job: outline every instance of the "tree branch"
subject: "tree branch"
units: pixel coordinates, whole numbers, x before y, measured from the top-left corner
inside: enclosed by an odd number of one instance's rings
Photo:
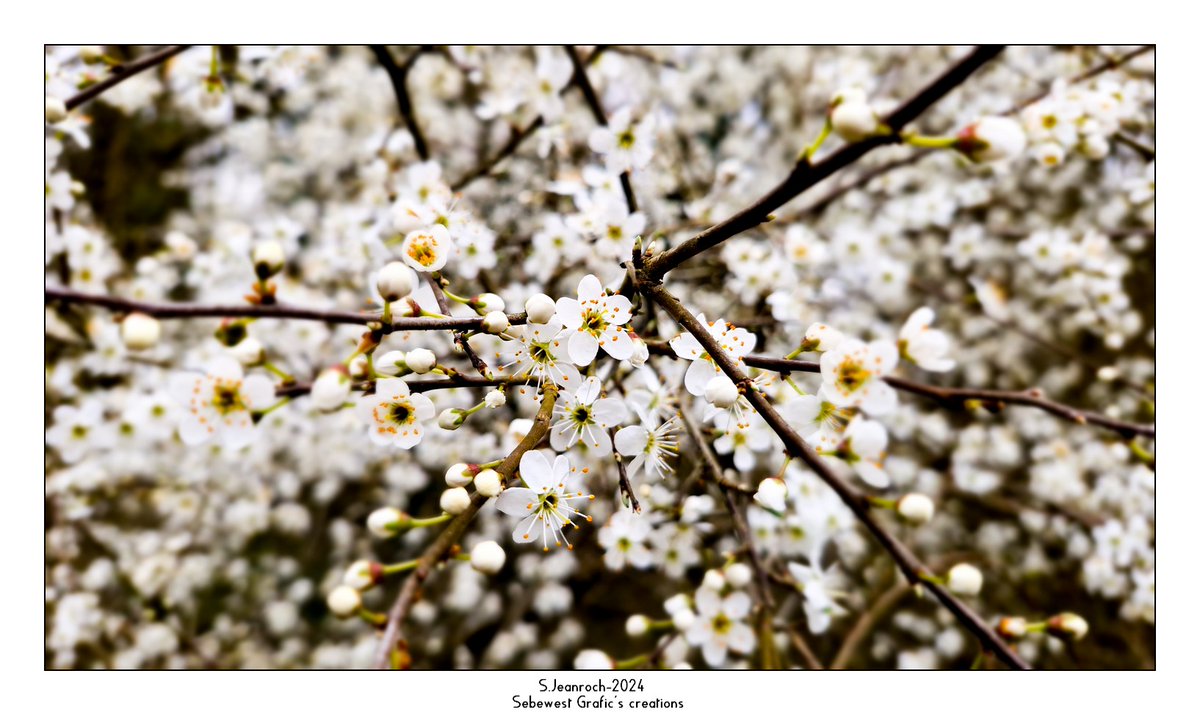
[[[189,48],[191,45],[171,45],[131,62],[114,67],[110,70],[110,76],[85,88],[65,101],[65,105],[68,110],[72,110],[96,97],[133,76],[162,63]]]
[[[597,123],[604,127],[608,126],[606,114],[592,85],[589,80],[584,62],[580,57],[574,46],[565,44],[564,48],[574,67],[574,81],[579,87]],[[632,187],[630,173],[626,171],[620,174],[620,181],[629,213],[637,212],[638,206]]]
[[[416,118],[407,87],[407,76],[418,57],[430,49],[428,46],[423,46],[414,51],[403,63],[397,64],[387,47],[383,45],[369,45],[380,65],[386,70],[394,91],[401,116],[414,142],[414,148],[422,161],[427,161],[430,155],[427,145]]]

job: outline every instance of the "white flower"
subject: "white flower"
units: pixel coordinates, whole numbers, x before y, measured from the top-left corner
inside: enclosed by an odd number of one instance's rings
[[[357,613],[362,604],[361,594],[358,590],[348,585],[339,585],[327,596],[327,604],[331,612],[339,618],[348,618]]]
[[[526,300],[524,305],[528,322],[536,324],[546,324],[555,316],[556,310],[556,304],[554,300],[545,294],[539,293],[531,296]]]
[[[611,670],[615,668],[615,663],[612,658],[602,651],[594,649],[587,649],[579,652],[574,661],[573,665],[575,670]]]
[[[833,131],[849,143],[858,142],[878,132],[880,122],[878,117],[868,102],[865,92],[859,88],[854,87],[841,90],[834,97],[830,104],[829,114]]]
[[[934,311],[927,307],[922,307],[912,313],[901,329],[898,345],[899,354],[925,370],[937,372],[944,372],[954,368],[955,361],[944,356],[949,350],[949,340],[944,332],[929,328],[934,318]]]
[[[158,342],[161,336],[161,325],[157,319],[143,313],[134,312],[125,317],[121,322],[121,336],[127,348],[131,350],[144,350],[154,347]]]
[[[248,445],[254,438],[253,412],[267,408],[275,399],[274,387],[269,379],[260,375],[243,376],[242,368],[236,360],[221,356],[210,363],[204,374],[182,373],[173,374],[168,385],[172,397],[186,408],[181,413],[179,436],[186,445],[198,445],[216,436],[226,448],[235,449]]]
[[[614,514],[599,531],[598,542],[605,549],[604,562],[607,568],[613,571],[620,571],[627,565],[641,570],[653,565],[653,555],[646,543],[651,533],[650,522],[628,510],[621,510]]]
[[[265,352],[265,348],[261,342],[252,336],[247,336],[231,348],[230,352],[237,361],[242,365],[246,367],[251,367],[259,365],[265,361],[266,357]]]
[[[841,433],[852,417],[851,411],[833,404],[828,398],[826,389],[823,385],[815,395],[804,395],[789,401],[780,408],[780,412],[804,439],[818,448],[834,448],[840,440]]]
[[[753,497],[763,508],[782,515],[787,509],[786,499],[788,492],[786,484],[782,479],[771,477],[761,481]]]
[[[417,374],[426,374],[432,370],[436,365],[437,361],[436,355],[431,351],[425,348],[417,348],[408,352],[404,359],[405,363],[410,370]]]
[[[897,401],[895,391],[882,378],[894,369],[898,356],[896,346],[886,341],[874,341],[868,344],[856,339],[849,339],[842,342],[835,348],[823,354],[820,361],[821,372],[827,397],[835,406],[859,408],[872,415],[883,415],[895,408]]]
[[[339,365],[323,370],[313,384],[311,391],[311,397],[315,407],[323,411],[334,411],[339,409],[347,402],[351,389],[351,381],[344,366]]]
[[[953,593],[965,596],[973,596],[979,594],[982,588],[983,576],[979,569],[970,564],[960,563],[951,568],[946,577],[947,588]]]
[[[900,498],[896,506],[896,510],[901,517],[914,524],[923,524],[928,522],[932,519],[935,509],[933,501],[927,496],[917,493],[909,493]]]
[[[360,592],[368,590],[376,584],[382,575],[382,571],[378,565],[368,560],[360,560],[352,563],[343,576],[342,583],[355,589]]]
[[[800,349],[805,352],[818,351],[829,351],[835,349],[844,339],[844,335],[839,331],[823,323],[813,323],[807,329]]]
[[[284,267],[285,257],[282,245],[277,240],[265,240],[256,244],[252,251],[252,260],[256,274],[260,279],[264,280],[278,273]]]
[[[887,432],[880,423],[868,420],[860,415],[851,420],[844,433],[842,441],[834,455],[852,466],[861,479],[869,485],[878,488],[885,488],[890,485],[890,480],[881,465],[884,451],[887,445]]]
[[[435,224],[428,228],[415,230],[406,235],[401,246],[402,257],[405,263],[418,271],[425,272],[439,271],[445,264],[453,248],[452,240],[446,228],[440,224]]]
[[[705,398],[717,408],[724,409],[731,407],[737,402],[740,396],[739,390],[732,380],[722,373],[714,377],[709,381],[705,389]]]
[[[570,505],[573,501],[594,499],[590,496],[567,485],[574,481],[569,459],[564,455],[557,455],[552,466],[541,452],[531,451],[522,455],[519,473],[526,486],[506,489],[497,499],[497,509],[506,514],[522,517],[512,534],[515,542],[528,543],[535,539],[535,531],[539,530],[544,551],[548,551],[551,539],[556,547],[565,543],[568,549],[574,549],[562,533],[566,525],[579,529],[572,517],[579,517],[589,522],[593,519]]]
[[[1074,613],[1067,612],[1050,617],[1047,621],[1047,631],[1054,635],[1073,640],[1080,640],[1085,637],[1089,629],[1087,621],[1082,617]]]
[[[475,544],[470,553],[470,562],[472,567],[479,572],[490,575],[498,573],[503,567],[506,560],[506,552],[497,542],[489,540]]]
[[[741,589],[747,587],[751,582],[753,578],[753,571],[751,567],[744,563],[739,562],[727,566],[724,570],[727,583],[732,587],[736,589]]]
[[[725,663],[729,651],[745,654],[752,652],[755,646],[754,630],[744,622],[750,611],[752,601],[744,591],[735,591],[722,598],[718,592],[707,588],[701,588],[696,591],[695,601],[697,617],[686,630],[686,639],[691,645],[700,647],[706,663],[712,667],[719,667]]]
[[[474,480],[476,491],[481,495],[489,498],[497,496],[502,492],[503,488],[502,480],[500,474],[493,469],[482,469]]]
[[[598,278],[589,274],[580,281],[578,288],[578,300],[564,297],[556,302],[556,316],[567,331],[573,331],[568,340],[568,354],[574,363],[582,366],[591,364],[601,346],[613,359],[628,360],[633,354],[633,341],[622,326],[628,322],[631,316],[631,304],[628,298],[620,295],[606,295]]]
[[[106,429],[103,419],[103,404],[94,400],[82,404],[77,407],[69,405],[60,405],[54,409],[54,424],[45,433],[46,444],[57,449],[62,460],[69,464],[78,462],[96,448],[110,446],[115,442],[113,430]]]
[[[469,465],[465,463],[455,463],[448,468],[445,473],[444,478],[446,484],[451,487],[464,487],[472,482],[474,476],[470,469]]]
[[[561,338],[563,331],[562,323],[555,318],[544,324],[528,324],[516,335],[521,344],[515,353],[515,361],[518,375],[527,374],[532,377],[536,377],[539,386],[547,379],[556,384],[568,389],[574,390],[581,385],[580,373],[565,355],[567,350],[566,341]]]
[[[470,506],[471,498],[465,488],[461,487],[453,487],[444,490],[439,499],[439,506],[446,512],[452,515],[457,515],[463,513]]]
[[[499,389],[494,389],[487,392],[484,397],[484,404],[490,409],[496,409],[506,404],[507,400],[505,392]]]
[[[376,278],[376,287],[383,300],[389,303],[397,301],[411,294],[416,289],[416,278],[410,268],[402,262],[394,261],[388,263],[381,269]]]
[[[690,394],[703,398],[709,381],[722,373],[695,337],[686,331],[668,341],[677,356],[692,362],[685,375],[685,386]],[[697,320],[706,325],[707,329],[721,347],[735,363],[743,363],[742,357],[752,351],[756,343],[756,336],[741,328],[728,324],[723,320],[706,323],[704,314],[697,314]]]
[[[406,360],[406,355],[403,351],[397,350],[393,350],[385,353],[376,359],[374,365],[376,372],[382,375],[389,376],[394,376],[399,375],[403,368],[407,367]]]
[[[489,312],[485,315],[482,321],[482,327],[484,331],[490,334],[497,335],[508,329],[510,325],[507,315],[503,312],[498,310]]]
[[[645,616],[640,614],[636,614],[630,616],[626,621],[625,628],[626,634],[633,638],[637,638],[643,636],[649,631],[650,625],[650,620]]]
[[[678,442],[673,436],[678,430],[677,418],[673,417],[653,429],[640,425],[627,426],[617,431],[614,437],[614,446],[617,452],[623,456],[633,458],[628,467],[628,476],[632,478],[643,468],[650,474],[662,479],[673,470],[667,463],[667,458],[678,455]]]
[[[362,396],[357,403],[357,413],[368,425],[368,435],[375,444],[392,446],[403,449],[409,449],[419,443],[424,435],[421,422],[434,418],[435,409],[432,402],[422,394],[411,394],[408,386],[403,380],[396,378],[386,378],[376,381],[375,394]]]
[[[378,538],[388,538],[394,535],[396,526],[406,519],[406,514],[394,507],[382,507],[371,512],[367,521],[368,530]]]
[[[562,402],[556,402],[554,411],[558,418],[551,427],[551,446],[558,451],[566,451],[582,438],[589,449],[596,449],[602,452],[610,452],[612,447],[608,429],[617,426],[628,417],[628,410],[621,400],[613,398],[599,398],[602,383],[596,376],[587,378],[579,388]]]
[[[957,137],[956,148],[973,161],[978,162],[990,162],[1007,160],[1017,156],[1025,149],[1027,138],[1021,126],[1016,120],[1006,117],[991,116],[983,118],[963,129]]]
[[[651,115],[634,125],[630,108],[622,108],[610,116],[607,127],[599,127],[592,131],[588,140],[589,146],[604,157],[609,172],[619,173],[645,167],[650,161],[653,155],[653,139],[654,123]]]
[[[68,117],[68,110],[63,100],[57,97],[47,96],[45,98],[45,121],[51,124],[55,124],[64,120]]]
[[[835,584],[838,576],[836,570],[824,571],[815,562],[812,566],[795,563],[787,563],[789,572],[795,580],[804,597],[804,607],[809,629],[816,636],[826,631],[834,618],[847,612],[833,599],[832,592],[836,590]]]

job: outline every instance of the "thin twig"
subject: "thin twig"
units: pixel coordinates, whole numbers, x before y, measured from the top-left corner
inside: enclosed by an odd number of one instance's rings
[[[65,101],[66,109],[71,110],[96,97],[133,76],[162,63],[189,48],[191,45],[171,45],[132,62],[113,67],[110,76],[87,87]]]
[[[400,114],[413,140],[415,150],[422,161],[427,161],[430,155],[425,139],[416,118],[407,86],[407,76],[419,56],[432,48],[425,46],[420,47],[407,57],[403,63],[397,64],[387,47],[383,45],[369,45],[377,60],[387,73],[395,94]]]
[[[453,339],[470,361],[472,365],[485,379],[491,377],[488,365],[480,358],[470,346],[463,332],[454,330]],[[425,276],[434,294],[437,303],[442,314],[449,316],[450,312],[448,301],[440,282],[440,277],[426,272]]]
[[[830,666],[830,670],[845,670],[862,643],[878,622],[898,604],[912,589],[910,584],[902,582],[895,584],[881,595],[867,610],[862,613],[842,642]]]
[[[585,64],[574,47],[567,44],[564,48],[574,67],[574,81],[580,88],[585,100],[598,124],[604,127],[608,126],[607,116],[588,77]],[[630,173],[625,171],[620,174],[620,181],[627,205],[628,210],[631,214],[637,211],[638,204],[632,188]]]

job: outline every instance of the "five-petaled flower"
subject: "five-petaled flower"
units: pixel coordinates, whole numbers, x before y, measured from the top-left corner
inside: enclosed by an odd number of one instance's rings
[[[497,508],[505,514],[522,517],[513,532],[513,540],[518,543],[531,543],[539,532],[544,551],[548,551],[551,539],[556,547],[565,543],[568,549],[573,549],[562,531],[567,524],[577,529],[576,517],[589,522],[593,519],[570,504],[575,501],[590,500],[595,497],[573,488],[577,477],[572,472],[569,459],[564,455],[557,455],[552,465],[540,451],[530,451],[521,456],[519,473],[526,486],[507,489],[497,498]]]
[[[566,451],[582,438],[586,447],[604,452],[611,452],[611,441],[607,429],[623,422],[628,416],[628,411],[623,401],[612,398],[599,398],[602,384],[596,376],[586,378],[574,394],[555,405],[556,420],[552,426],[550,438],[551,446],[557,451]]]
[[[411,448],[420,442],[424,434],[421,423],[434,417],[435,411],[433,403],[422,394],[412,394],[407,383],[398,378],[387,378],[376,381],[375,393],[361,397],[357,406],[358,415],[368,424],[368,435],[373,442],[380,445],[391,445],[404,449]]]
[[[632,306],[628,298],[620,295],[607,295],[597,277],[589,274],[580,281],[578,288],[578,300],[564,297],[557,300],[557,316],[566,330],[573,331],[568,340],[568,354],[576,364],[582,366],[591,364],[601,346],[613,358],[627,361],[633,354],[633,340],[623,326],[630,320]]]
[[[566,349],[563,336],[563,324],[556,317],[543,324],[530,323],[521,328],[510,329],[510,333],[516,335],[520,344],[514,354],[517,374],[535,377],[539,386],[548,379],[555,384],[573,390],[580,386],[582,381],[578,370],[565,355]]]
[[[275,392],[270,379],[260,375],[244,376],[242,366],[231,357],[220,357],[210,363],[204,374],[180,373],[171,376],[169,387],[172,396],[185,407],[179,427],[179,436],[186,445],[198,445],[216,436],[224,446],[233,449],[242,447],[253,441],[254,431],[253,412],[265,409],[274,400]]]
[[[700,646],[706,663],[715,668],[725,663],[729,650],[748,655],[754,649],[755,639],[753,630],[744,620],[751,610],[751,600],[744,591],[734,591],[723,597],[715,590],[702,586],[695,594],[695,604],[698,616],[686,631],[686,639],[691,645]]]
[[[895,368],[898,357],[896,345],[886,341],[875,341],[868,343],[855,339],[848,339],[840,343],[833,349],[823,354],[820,361],[821,372],[828,401],[839,407],[855,407],[873,415],[885,415],[897,405],[897,397],[893,388],[882,379]]]
[[[685,375],[685,386],[690,394],[700,397],[705,397],[705,390],[711,379],[722,373],[710,356],[691,333],[685,332],[671,339],[669,343],[676,354],[681,358],[692,361]],[[756,343],[756,336],[723,320],[706,323],[704,314],[697,314],[696,319],[705,324],[709,332],[717,341],[725,352],[737,363],[741,363],[744,356],[753,350]]]

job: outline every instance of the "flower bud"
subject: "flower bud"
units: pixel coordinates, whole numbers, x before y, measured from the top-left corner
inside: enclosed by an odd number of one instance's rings
[[[931,520],[935,511],[934,503],[929,497],[918,493],[909,493],[900,498],[896,506],[896,510],[902,518],[914,524],[924,524]]]
[[[445,473],[445,481],[448,486],[453,487],[464,487],[472,482],[473,475],[468,464],[464,463],[457,463],[450,466]]]
[[[528,298],[525,303],[525,308],[528,322],[536,324],[546,324],[553,318],[556,312],[556,306],[555,301],[545,294],[538,293]]]
[[[1026,619],[1019,617],[1002,617],[997,625],[996,630],[998,634],[1007,639],[1014,640],[1021,638],[1027,633],[1028,627]]]
[[[327,604],[331,612],[339,618],[347,618],[352,616],[358,611],[362,604],[361,595],[357,589],[347,585],[339,585],[327,596]]]
[[[137,312],[127,315],[121,323],[120,332],[125,345],[129,350],[144,350],[154,347],[158,342],[161,336],[161,326],[158,320],[146,314]]]
[[[252,367],[260,364],[265,361],[265,348],[258,339],[248,336],[231,348],[231,352],[236,359],[245,367]]]
[[[353,563],[347,570],[342,579],[343,584],[351,587],[360,592],[368,590],[380,582],[382,575],[382,569],[379,564],[368,560],[360,560]]]
[[[504,312],[506,306],[505,301],[498,295],[494,293],[484,293],[475,297],[471,303],[478,306],[485,313],[496,311]]]
[[[645,364],[649,357],[649,350],[645,341],[638,337],[634,337],[633,342],[633,352],[629,360],[631,365],[636,368],[640,368]]]
[[[650,623],[649,619],[645,615],[636,614],[631,616],[626,620],[625,629],[628,636],[636,638],[644,635],[649,631]]]
[[[47,95],[45,98],[45,121],[51,124],[55,124],[65,120],[68,116],[68,110],[63,100],[58,98]]]
[[[383,507],[372,512],[369,516],[367,522],[368,530],[378,538],[387,538],[393,536],[399,529],[401,524],[410,519],[405,513],[394,507]]]
[[[408,368],[417,374],[425,374],[431,371],[436,365],[437,359],[433,352],[424,348],[417,348],[408,352],[405,359]]]
[[[438,417],[438,424],[443,429],[452,431],[457,429],[466,421],[465,413],[462,409],[456,408],[449,408],[442,411]]]
[[[104,56],[104,51],[102,47],[95,45],[86,45],[79,48],[79,58],[86,64],[94,64],[103,60]]]
[[[285,257],[283,247],[277,240],[266,240],[255,244],[252,253],[252,259],[256,276],[261,280],[265,280],[278,273],[284,267]]]
[[[848,88],[837,93],[830,105],[830,119],[833,131],[849,143],[858,142],[878,132],[880,122],[876,114],[869,104],[864,92],[857,88]]]
[[[730,378],[724,375],[718,375],[709,380],[705,388],[705,398],[717,408],[724,409],[732,406],[737,402],[740,395],[737,387]]]
[[[393,350],[385,353],[376,359],[374,363],[376,372],[388,376],[395,376],[399,375],[406,364],[406,356],[404,352],[399,350]]]
[[[510,325],[507,315],[501,311],[491,311],[486,314],[482,321],[482,327],[486,333],[495,335],[505,331]]]
[[[771,477],[761,481],[753,498],[761,506],[770,511],[781,513],[786,511],[787,486],[783,480],[775,477]]]
[[[974,162],[990,162],[1007,160],[1016,157],[1026,148],[1026,135],[1017,121],[1006,117],[989,116],[981,119],[964,129],[959,133],[955,147]]]
[[[602,651],[594,649],[586,649],[579,652],[574,661],[574,668],[577,670],[611,670],[615,668],[615,662],[612,658]]]
[[[680,631],[687,631],[694,622],[696,618],[696,614],[689,608],[682,608],[675,611],[672,615],[672,622],[675,628]]]
[[[953,593],[965,596],[973,596],[980,593],[983,583],[983,576],[980,570],[971,564],[961,563],[951,568],[947,575],[947,588]]]
[[[1061,638],[1073,640],[1080,640],[1085,637],[1089,629],[1087,621],[1076,613],[1066,612],[1049,618],[1046,623],[1047,632]]]
[[[232,347],[243,341],[248,335],[247,326],[249,322],[245,319],[225,319],[214,333],[214,337],[223,345],[227,347]]]
[[[483,496],[489,498],[497,496],[502,492],[503,488],[501,476],[498,472],[493,469],[484,469],[475,477],[474,482],[476,491]]]
[[[391,261],[381,269],[376,278],[376,287],[381,297],[388,303],[394,302],[411,294],[416,286],[416,278],[411,268],[399,261]]]
[[[311,396],[314,406],[323,411],[330,412],[340,409],[348,400],[351,388],[351,382],[347,369],[341,365],[336,365],[322,371],[312,385]]]
[[[735,588],[744,588],[749,585],[753,577],[753,570],[747,565],[741,562],[732,564],[725,568],[725,578],[729,585]]]
[[[484,402],[487,407],[493,409],[498,408],[506,404],[507,400],[505,393],[501,390],[495,389],[486,393],[484,397]]]
[[[493,575],[499,572],[504,566],[506,559],[506,552],[496,541],[488,540],[475,545],[470,552],[470,562],[472,567],[481,573]]]
[[[709,569],[705,574],[702,583],[702,587],[715,591],[722,591],[727,584],[725,576],[719,571],[715,569]]]
[[[465,488],[459,487],[446,489],[440,497],[439,504],[442,510],[452,515],[457,515],[466,511],[470,504],[470,497]]]

